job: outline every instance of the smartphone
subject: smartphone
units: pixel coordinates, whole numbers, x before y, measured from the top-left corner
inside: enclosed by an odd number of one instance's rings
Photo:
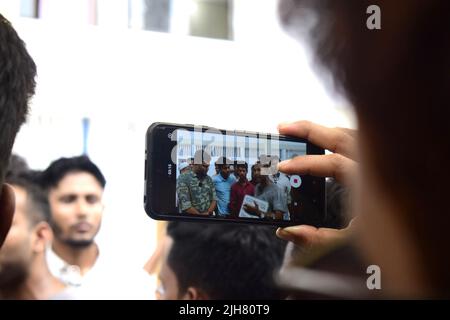
[[[324,155],[324,150],[304,140],[293,137],[255,132],[222,130],[205,126],[187,124],[153,123],[148,129],[146,135],[144,204],[145,210],[151,218],[159,220],[208,221],[261,224],[283,226],[306,224],[318,227],[323,226],[326,217],[325,194],[325,178],[306,175],[287,175],[277,170],[277,162],[307,154]]]

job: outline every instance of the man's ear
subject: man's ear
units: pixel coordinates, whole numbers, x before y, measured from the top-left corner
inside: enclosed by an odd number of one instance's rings
[[[7,184],[3,184],[0,197],[0,248],[1,248],[11,226],[12,221],[15,209],[15,197],[13,188]]]
[[[185,300],[209,300],[209,296],[199,289],[194,287],[188,287],[188,288],[182,299]]]
[[[42,221],[37,224],[33,229],[32,238],[32,250],[34,253],[38,253],[43,252],[45,251],[48,245],[52,240],[53,238],[53,234],[51,228],[47,222]]]

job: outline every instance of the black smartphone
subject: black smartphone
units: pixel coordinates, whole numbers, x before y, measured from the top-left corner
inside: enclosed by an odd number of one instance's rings
[[[209,221],[253,223],[282,226],[305,224],[321,227],[326,217],[325,194],[325,178],[307,175],[288,175],[277,171],[277,162],[308,154],[323,155],[324,150],[302,139],[286,136],[253,132],[223,130],[204,126],[163,123],[154,123],[148,128],[146,136],[144,208],[150,218],[161,220]]]

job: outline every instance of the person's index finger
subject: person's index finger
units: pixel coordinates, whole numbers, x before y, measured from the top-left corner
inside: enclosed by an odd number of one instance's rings
[[[281,134],[303,138],[320,147],[335,153],[338,153],[353,159],[355,158],[354,143],[354,138],[342,129],[329,128],[309,121],[299,121],[288,124],[280,124],[278,129]]]
[[[311,155],[299,156],[293,159],[283,161],[278,164],[278,170],[284,173],[289,174],[311,175],[321,177],[332,177],[344,185],[349,185],[351,181],[347,178],[354,176],[356,165],[354,161],[339,154],[335,153],[336,154],[320,155]]]

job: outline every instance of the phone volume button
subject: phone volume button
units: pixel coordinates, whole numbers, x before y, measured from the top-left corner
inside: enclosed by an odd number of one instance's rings
[[[147,177],[147,173],[148,175],[147,168],[147,158],[145,161],[144,174],[144,178],[146,181]]]

